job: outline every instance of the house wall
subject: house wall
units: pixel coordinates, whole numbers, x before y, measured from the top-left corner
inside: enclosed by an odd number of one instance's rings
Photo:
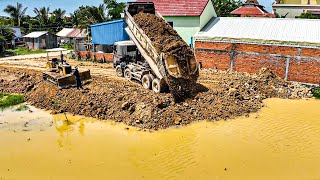
[[[213,4],[211,0],[209,0],[208,3],[200,17],[200,31],[213,17],[217,17]]]
[[[203,68],[216,68],[222,70],[232,69],[236,71],[243,72],[254,73],[265,67],[270,69],[280,77],[287,80],[307,83],[320,84],[320,48],[312,48],[275,45],[254,44],[223,42],[205,42],[197,41],[195,45],[196,60],[201,63]]]
[[[285,16],[287,14],[286,18],[295,18],[297,16],[301,15],[304,11],[304,9],[300,7],[275,7],[273,8],[275,13],[277,13],[281,16]]]
[[[49,49],[56,48],[58,47],[57,36],[54,35],[49,33],[48,35],[45,34],[37,38],[25,38],[25,41],[29,49]]]
[[[191,16],[164,16],[164,19],[168,22],[173,22],[173,27],[177,32],[183,39],[187,44],[191,44],[191,38],[196,32],[200,31],[200,18],[199,16],[195,17]]]
[[[308,4],[308,0],[281,0],[281,3],[284,4],[297,4],[306,5]],[[316,5],[319,4],[319,0],[310,0],[310,4],[312,5]]]
[[[49,33],[48,35],[45,35],[41,37],[45,38],[45,42],[42,47],[43,48],[49,49],[56,48],[58,47],[58,43],[57,36]]]

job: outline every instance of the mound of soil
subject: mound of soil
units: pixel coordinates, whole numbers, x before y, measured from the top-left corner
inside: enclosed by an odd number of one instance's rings
[[[181,65],[183,70],[187,71],[186,59],[187,60],[194,58],[194,54],[191,48],[187,44],[169,24],[163,19],[159,17],[152,14],[140,13],[134,16],[135,23],[140,27],[149,38],[159,54],[162,52],[163,53],[174,56]]]
[[[178,34],[164,19],[159,17],[152,14],[146,14],[142,12],[134,16],[135,23],[140,27],[149,38],[159,54],[162,53],[175,57],[184,77],[189,80],[187,82],[180,80],[170,77],[169,76],[168,83],[171,92],[174,96],[177,101],[182,101],[186,98],[190,96],[190,92],[196,81],[197,75],[194,75],[194,78],[190,78],[189,75],[187,62],[191,59],[195,59],[193,51],[187,44]]]
[[[37,71],[7,68],[0,68],[0,92],[9,93],[24,93],[28,102],[33,105],[39,108],[50,110],[54,113],[59,113],[68,112],[77,115],[82,115],[90,117],[94,117],[103,120],[111,120],[124,123],[131,126],[135,126],[144,129],[155,129],[166,128],[177,125],[185,125],[195,121],[206,120],[211,121],[234,118],[258,111],[263,106],[262,100],[268,98],[300,98],[312,96],[309,89],[299,85],[284,81],[267,69],[263,69],[256,74],[252,75],[229,71],[222,71],[216,72],[208,70],[202,71],[199,80],[202,84],[196,84],[192,93],[192,98],[187,100],[182,103],[175,103],[173,96],[170,94],[157,94],[152,91],[143,89],[139,84],[131,82],[120,80],[110,77],[93,76],[92,82],[84,87],[88,88],[83,91],[72,89],[66,89],[60,90],[55,86],[42,81],[41,78],[42,73]],[[7,80],[7,76],[13,76],[12,80]],[[28,88],[31,84],[34,88]]]

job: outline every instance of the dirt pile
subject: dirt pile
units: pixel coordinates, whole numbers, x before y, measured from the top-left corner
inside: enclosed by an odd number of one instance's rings
[[[1,68],[0,75],[0,93],[17,93],[21,94],[26,93],[31,90],[35,88],[36,84],[40,83],[41,82],[41,78],[38,74],[33,71],[23,71],[15,70],[17,71],[12,71],[8,69],[3,69],[0,67]]]
[[[182,70],[187,70],[187,64],[183,64],[188,60],[194,58],[194,54],[192,50],[186,43],[170,25],[163,19],[152,14],[140,13],[134,16],[135,23],[142,29],[149,38],[159,54],[162,52],[168,55],[172,55],[177,59],[178,63],[181,63],[181,67],[186,67]]]
[[[135,15],[134,19],[136,23],[144,32],[149,38],[159,54],[163,53],[167,56],[172,56],[176,59],[179,66],[182,72],[181,73],[188,81],[188,82],[170,77],[169,76],[167,82],[169,86],[171,92],[174,96],[177,101],[184,101],[185,97],[189,97],[191,89],[197,78],[198,74],[193,75],[193,79],[189,77],[189,72],[188,63],[191,59],[195,59],[193,51],[187,44],[169,24],[163,19],[159,17],[152,14],[138,13],[140,14]]]
[[[233,118],[258,111],[263,105],[262,100],[266,98],[276,97],[283,98],[301,98],[311,96],[310,92],[307,88],[284,81],[277,77],[270,71],[265,69],[254,75],[229,71],[222,71],[216,72],[208,70],[201,71],[201,75],[199,80],[202,84],[197,84],[191,98],[186,100],[182,103],[175,103],[172,94],[156,94],[152,91],[143,89],[138,83],[129,82],[108,77],[93,76],[93,81],[89,84],[85,86],[88,90],[80,91],[73,89],[69,89],[59,90],[57,87],[38,80],[41,76],[41,72],[14,69],[0,68],[0,74],[16,75],[16,80],[8,82],[4,77],[0,84],[0,92],[19,93],[24,93],[29,103],[39,108],[51,110],[55,113],[69,112],[74,114],[97,118],[103,120],[112,120],[145,129],[154,129],[167,128],[171,126],[188,124],[194,121],[206,120],[211,121]],[[26,90],[29,84],[33,84],[33,88]],[[26,79],[22,78],[18,78],[21,74],[25,74]]]

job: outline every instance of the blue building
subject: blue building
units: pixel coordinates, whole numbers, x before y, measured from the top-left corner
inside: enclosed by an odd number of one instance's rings
[[[92,43],[96,45],[112,45],[115,43],[113,42],[129,40],[129,37],[125,31],[126,26],[127,27],[126,23],[122,20],[115,20],[117,21],[113,21],[97,24],[91,25],[91,31],[92,39]]]

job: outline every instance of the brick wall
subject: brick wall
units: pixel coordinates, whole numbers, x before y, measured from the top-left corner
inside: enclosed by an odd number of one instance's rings
[[[112,62],[113,60],[113,54],[111,53],[95,53],[88,51],[79,51],[77,54],[77,58],[86,60],[90,60],[93,61],[93,60],[101,62]]]
[[[320,48],[310,48],[275,45],[253,44],[222,42],[195,42],[195,52],[197,61],[201,63],[203,68],[209,68],[223,70],[232,69],[241,72],[245,72],[254,73],[260,70],[261,68],[266,67],[270,69],[280,77],[288,80],[309,83],[320,84]]]

